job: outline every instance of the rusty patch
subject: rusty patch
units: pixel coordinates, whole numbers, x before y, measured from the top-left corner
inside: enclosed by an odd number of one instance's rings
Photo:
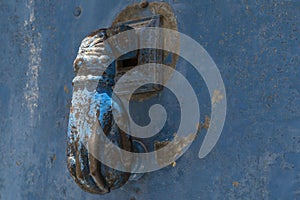
[[[196,126],[198,134],[200,133],[203,128],[207,130],[208,130],[208,129],[210,125],[210,117],[206,115],[205,118],[204,122],[202,123],[198,123]]]
[[[235,181],[231,184],[235,187],[237,187],[239,184],[239,182]]]
[[[113,22],[112,27],[125,22],[135,20],[139,20],[146,17],[151,17],[155,15],[161,15],[161,23],[160,27],[175,30],[177,31],[178,29],[176,17],[171,7],[168,3],[162,2],[144,2],[143,2],[130,5],[120,12]],[[157,92],[148,92],[144,93],[134,94],[131,99],[137,100],[141,100],[152,98]],[[173,46],[179,51],[180,46],[178,38],[164,38],[164,46],[169,43],[178,43]],[[163,63],[175,69],[178,59],[179,55],[172,54],[171,59],[167,64],[164,60]],[[165,72],[162,82],[164,86],[173,74]],[[166,59],[171,53],[164,51],[162,56]]]
[[[210,125],[210,117],[209,116],[205,116],[205,121],[202,125],[202,127],[206,129],[207,131]]]
[[[212,101],[211,99],[213,105],[214,104],[215,104],[220,102],[224,97],[224,95],[218,90],[214,90],[213,96],[212,97]]]
[[[69,92],[69,90],[67,86],[65,84],[64,86],[64,90],[67,95]]]
[[[159,166],[164,166],[165,163],[171,163],[172,166],[175,167],[176,163],[174,165],[174,160],[175,160],[181,155],[183,151],[187,146],[189,144],[193,141],[194,137],[194,134],[190,134],[189,136],[183,137],[176,135],[175,136],[171,144],[171,141],[155,141],[154,146],[154,148],[156,152],[156,159]],[[166,146],[169,145],[168,148],[164,149],[161,149]]]

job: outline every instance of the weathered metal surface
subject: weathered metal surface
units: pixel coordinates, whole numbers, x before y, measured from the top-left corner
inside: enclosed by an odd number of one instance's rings
[[[120,187],[126,183],[129,178],[130,174],[113,169],[98,161],[93,153],[107,154],[108,148],[99,147],[99,128],[103,129],[104,133],[114,144],[127,151],[133,151],[132,141],[131,138],[118,128],[113,117],[113,111],[114,107],[117,103],[113,102],[112,95],[114,84],[124,73],[138,65],[149,63],[163,63],[163,51],[156,49],[141,49],[123,56],[115,61],[113,55],[123,46],[118,42],[111,41],[105,44],[105,40],[114,35],[126,30],[135,29],[141,29],[144,27],[161,27],[162,24],[167,25],[167,20],[162,18],[170,18],[163,15],[155,15],[156,11],[150,12],[153,15],[145,15],[143,10],[134,17],[132,15],[129,21],[120,22],[107,29],[100,29],[87,36],[82,42],[79,49],[78,54],[74,62],[74,70],[77,76],[72,80],[73,92],[69,118],[68,133],[67,161],[69,170],[73,179],[84,190],[88,192],[102,194],[110,192],[110,189],[115,189]],[[161,72],[155,71],[151,74],[141,72],[133,75],[130,81],[126,81],[118,84],[127,85],[121,93],[128,94],[127,88],[133,88],[134,85],[146,80],[152,82],[153,77],[159,80],[153,81],[162,84],[165,78]],[[162,87],[152,86],[143,86],[136,91],[135,94],[154,92],[158,92]],[[164,41],[157,41],[157,35],[152,35],[148,38],[149,42],[160,43]],[[151,8],[153,4],[166,7],[167,3],[150,3]],[[138,6],[147,7],[150,6],[144,2]],[[128,116],[123,110],[120,115]],[[116,165],[121,165],[122,160]],[[137,39],[137,45],[141,42]]]
[[[206,158],[199,160],[197,156],[201,142],[205,133],[203,129],[189,150],[174,165],[150,174],[146,174],[138,182],[131,182],[117,190],[101,197],[83,191],[75,184],[66,167],[65,144],[71,96],[72,80],[74,76],[71,67],[81,41],[90,31],[102,27],[109,27],[111,22],[119,12],[134,1],[100,1],[96,0],[82,1],[26,1],[0,1],[0,28],[1,32],[0,87],[0,137],[0,199],[138,199],[299,199],[300,189],[299,123],[300,115],[299,31],[300,23],[299,1],[207,1],[185,0],[168,1],[177,17],[179,30],[192,37],[205,47],[220,69],[226,87],[228,107],[227,120],[221,137],[217,145]],[[193,76],[193,72],[187,63],[179,60],[178,69],[193,82],[195,88],[199,89],[199,97],[201,104],[202,124],[209,113],[209,101],[205,85],[200,76]],[[176,130],[176,103],[172,99],[173,95],[168,93],[157,98],[167,106],[172,116],[167,122],[166,129],[173,134]],[[136,110],[131,110],[137,123],[147,124],[147,115],[140,111],[153,102],[147,101],[145,106],[134,102]]]
[[[157,71],[153,71],[151,74],[147,73],[139,72],[134,73],[134,74],[130,80],[122,81],[120,79],[125,73],[132,69],[136,66],[148,63],[163,63],[163,51],[156,49],[139,49],[139,50],[125,54],[116,60],[116,73],[115,80],[116,82],[120,80],[120,84],[122,84],[125,86],[123,91],[116,92],[117,95],[126,95],[130,94],[130,90],[143,81],[163,83],[164,78],[163,74]],[[132,20],[121,22],[116,24],[129,26],[135,29],[141,29],[144,27],[161,27],[162,20],[160,19],[164,16],[158,15],[153,15],[149,17]],[[163,87],[155,85],[146,85],[139,88],[134,92],[136,98],[141,100],[141,93],[147,93],[142,96],[150,98],[152,96],[148,93],[158,93]],[[151,35],[153,36],[148,38],[148,41],[157,44],[161,42],[156,35]],[[137,39],[137,43],[140,43],[139,39]]]
[[[113,118],[113,105],[112,92],[114,83],[115,67],[114,63],[107,68],[105,65],[111,61],[110,54],[107,47],[104,42],[112,31],[108,29],[100,29],[88,36],[82,41],[76,58],[74,62],[74,69],[77,75],[73,80],[73,89],[72,104],[70,109],[70,113],[68,129],[68,138],[67,157],[68,167],[72,177],[81,188],[88,192],[102,194],[107,193],[112,189],[119,188],[129,180],[130,173],[121,172],[106,166],[99,161],[94,156],[90,151],[92,147],[100,150],[97,141],[99,136],[98,129],[99,125],[103,130],[105,135],[116,145],[127,151],[131,151],[132,147],[131,138],[117,127]],[[106,152],[100,152],[105,154]]]
[[[137,29],[145,27],[157,27],[178,30],[177,20],[172,8],[167,2],[153,2],[141,1],[143,2],[131,4],[119,12],[112,23],[113,26],[124,24]],[[134,65],[141,65],[147,63],[161,63],[175,68],[179,56],[168,52],[157,49],[143,49],[135,52],[136,56],[136,60]],[[137,83],[143,82],[140,80],[151,80],[153,79],[162,84],[165,84],[172,74],[153,71],[153,75],[140,73],[136,73],[132,80],[121,83],[132,89]],[[132,98],[141,101],[144,99],[148,99],[158,94],[158,92],[164,88],[160,85],[149,84],[141,87],[136,90]],[[127,59],[128,55],[124,55],[116,61],[116,83],[120,77],[134,66],[127,66],[124,68],[124,63]],[[172,42],[169,38],[161,38],[153,35],[153,36],[149,38],[149,42],[166,44],[171,42],[178,45],[173,46],[179,49],[179,41],[172,38]],[[128,94],[129,89],[125,89],[121,92],[117,92],[118,95],[124,95]],[[131,55],[130,58],[132,62],[134,58]],[[156,40],[160,38],[160,42]]]

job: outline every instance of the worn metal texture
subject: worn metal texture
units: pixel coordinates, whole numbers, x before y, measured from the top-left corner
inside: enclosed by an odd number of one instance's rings
[[[128,151],[132,150],[131,138],[123,132],[117,127],[113,118],[113,105],[118,104],[112,100],[112,86],[114,85],[115,65],[111,65],[105,70],[105,63],[114,60],[109,59],[108,47],[104,44],[104,40],[108,37],[108,29],[101,29],[86,37],[83,41],[79,49],[78,54],[74,62],[74,66],[76,73],[76,77],[72,80],[73,89],[68,128],[68,139],[67,156],[68,168],[73,179],[81,188],[88,192],[99,194],[107,193],[112,189],[118,188],[125,184],[130,177],[130,173],[124,173],[108,167],[103,164],[95,157],[91,149],[98,152],[107,153],[109,148],[99,147],[97,131],[101,126],[104,131],[106,136],[114,141],[115,145],[120,146]],[[124,115],[124,111],[120,111],[120,115]]]
[[[17,1],[0,1],[1,58],[0,63],[0,137],[0,199],[175,199],[300,199],[300,61],[299,54],[300,2],[296,0],[282,1],[214,1],[178,0],[167,1],[173,8],[178,20],[178,29],[198,41],[212,57],[220,70],[226,88],[228,105],[226,123],[219,141],[211,153],[203,159],[198,159],[198,152],[206,130],[201,131],[189,150],[173,165],[158,171],[145,174],[140,180],[128,183],[121,188],[102,196],[86,193],[75,184],[67,170],[66,151],[67,127],[71,96],[71,85],[74,75],[72,65],[81,41],[88,33],[101,27],[108,27],[119,12],[128,5],[137,1],[99,1],[95,0],[83,1],[49,1],[19,0]],[[209,96],[204,82],[186,62],[178,61],[177,69],[188,78],[197,91],[201,105],[201,122],[204,123],[205,116],[209,116]],[[167,92],[156,98],[166,105],[171,117],[164,129],[174,133],[178,119],[172,94]],[[137,104],[132,112],[137,122],[143,123],[148,120],[145,113],[137,110],[143,106]]]

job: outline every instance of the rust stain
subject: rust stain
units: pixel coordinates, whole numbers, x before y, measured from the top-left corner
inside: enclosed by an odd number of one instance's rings
[[[200,132],[203,128],[207,130],[208,130],[208,129],[210,125],[210,117],[206,115],[205,118],[204,122],[202,124],[201,122],[196,125],[197,131],[199,134]]]
[[[168,3],[162,2],[143,2],[139,3],[136,3],[128,6],[120,12],[113,22],[111,27],[113,27],[120,23],[128,21],[137,20],[146,17],[150,17],[154,15],[161,15],[161,23],[160,27],[163,28],[175,30],[178,30],[177,20],[175,15],[171,7]],[[177,52],[179,52],[180,46],[180,42],[179,38],[171,38],[165,37],[163,40],[164,47],[171,44]],[[146,93],[139,93],[132,95],[132,99],[137,100],[135,99],[142,100],[151,98],[157,94],[154,92],[148,92]],[[178,55],[172,53],[171,60],[167,63],[163,63],[175,69],[178,59]],[[172,73],[163,73],[162,85],[165,85],[172,75]],[[167,58],[171,53],[165,51],[161,54],[163,54],[163,58]]]
[[[201,131],[201,123],[197,123],[196,126],[197,132]]]
[[[70,108],[70,112],[73,113],[74,113],[74,107],[72,105]]]
[[[209,128],[210,122],[210,117],[209,116],[205,116],[205,121],[202,125],[202,128],[205,128],[207,130]]]
[[[67,95],[69,92],[69,90],[67,86],[65,84],[64,86],[64,90]]]
[[[57,160],[56,159],[56,154],[52,154],[54,155],[51,157],[52,162],[53,161]]]
[[[176,163],[175,161],[172,163],[172,167],[176,167]]]
[[[235,181],[231,184],[235,187],[239,186],[239,182]]]
[[[186,147],[186,146],[192,142],[194,138],[194,134],[189,134],[188,136],[184,137],[183,137],[176,135],[171,144],[171,141],[155,141],[154,144],[154,148],[156,152],[156,160],[159,166],[163,166],[167,163],[170,163],[174,168],[176,165],[175,160],[184,152],[182,152]],[[168,145],[168,148],[164,149],[161,149],[166,146]]]
[[[213,96],[211,102],[212,100],[212,104],[219,103],[224,97],[223,93],[222,95],[221,92],[218,90],[214,90]]]

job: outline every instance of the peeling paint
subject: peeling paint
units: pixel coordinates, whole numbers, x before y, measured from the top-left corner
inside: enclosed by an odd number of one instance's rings
[[[28,108],[30,113],[30,124],[33,125],[34,123],[34,115],[36,110],[38,106],[39,92],[39,86],[38,82],[40,65],[41,65],[41,54],[42,50],[41,37],[41,33],[34,34],[35,29],[35,1],[31,0],[27,3],[26,7],[29,11],[29,16],[24,22],[25,32],[28,39],[29,55],[28,68],[26,73],[27,81],[25,85],[24,92],[24,97]]]

